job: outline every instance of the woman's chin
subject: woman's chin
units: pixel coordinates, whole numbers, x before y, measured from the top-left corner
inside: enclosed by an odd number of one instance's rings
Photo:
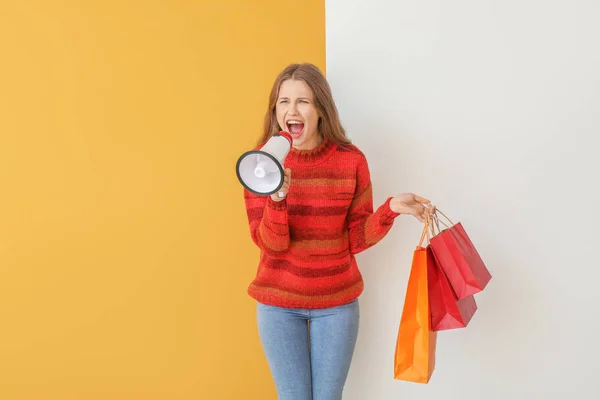
[[[293,139],[292,146],[297,148],[302,146],[304,143],[304,139],[302,135],[295,137],[292,136]]]
[[[306,135],[306,131],[304,129],[299,135],[295,136],[291,133],[293,139],[292,144],[293,147],[299,150],[310,150],[313,148],[318,146],[319,142],[318,135]]]

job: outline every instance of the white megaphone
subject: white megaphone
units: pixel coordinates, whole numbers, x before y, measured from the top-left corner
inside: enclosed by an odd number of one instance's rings
[[[285,159],[290,151],[293,139],[289,133],[283,131],[272,136],[260,150],[255,150],[247,151],[239,157],[236,167],[237,176],[241,184],[248,190],[253,193],[266,196],[277,192],[282,186],[284,182],[284,171],[283,167]]]

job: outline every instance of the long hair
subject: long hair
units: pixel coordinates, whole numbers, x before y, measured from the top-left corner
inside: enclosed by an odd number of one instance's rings
[[[318,132],[325,138],[340,145],[346,145],[351,143],[346,134],[339,117],[338,111],[333,100],[331,89],[326,79],[319,69],[315,65],[308,63],[291,64],[282,71],[276,79],[270,92],[268,109],[265,115],[263,127],[263,132],[259,140],[259,146],[263,145],[275,134],[284,128],[280,127],[277,121],[276,114],[276,104],[282,83],[290,79],[304,81],[310,88],[314,97],[314,102],[319,115],[318,128]]]

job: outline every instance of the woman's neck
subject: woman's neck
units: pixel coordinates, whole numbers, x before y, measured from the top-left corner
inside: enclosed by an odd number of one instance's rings
[[[286,165],[291,166],[309,166],[318,164],[326,160],[335,153],[337,147],[336,143],[321,137],[319,140],[318,145],[307,150],[299,149],[293,147],[288,154],[286,158]]]
[[[295,150],[302,151],[309,151],[317,148],[322,144],[323,140],[323,136],[319,134],[315,136],[314,140],[311,141],[303,144],[299,146],[293,146]]]

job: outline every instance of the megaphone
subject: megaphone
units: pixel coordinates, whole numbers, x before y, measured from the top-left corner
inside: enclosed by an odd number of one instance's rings
[[[291,148],[293,140],[289,133],[283,131],[272,136],[260,150],[254,150],[248,151],[241,155],[238,160],[236,166],[236,171],[238,179],[243,186],[252,193],[265,196],[276,193],[282,186],[284,182],[284,162]]]

